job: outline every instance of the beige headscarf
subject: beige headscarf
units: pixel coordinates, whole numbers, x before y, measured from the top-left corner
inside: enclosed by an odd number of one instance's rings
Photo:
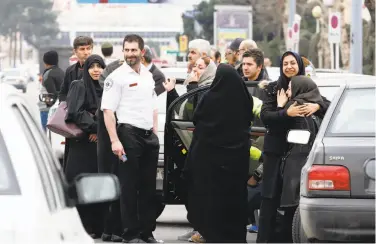
[[[198,81],[198,85],[199,87],[201,86],[210,84],[213,80],[214,79],[217,67],[213,61],[211,60],[209,64],[201,75]],[[185,80],[184,85],[188,85],[189,83],[192,79],[194,74],[193,75],[193,70],[189,75],[187,79]]]

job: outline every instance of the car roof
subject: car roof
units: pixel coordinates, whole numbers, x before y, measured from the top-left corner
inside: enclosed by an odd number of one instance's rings
[[[343,85],[360,84],[360,83],[373,85],[371,84],[376,84],[376,78],[375,76],[344,73],[338,73],[334,75],[324,76],[326,77],[318,76],[312,77],[312,78],[316,83],[319,86],[338,86]]]
[[[0,100],[1,104],[5,104],[6,99],[10,96],[13,95],[19,96],[20,95],[16,88],[14,86],[4,83],[0,83]]]
[[[160,68],[161,72],[166,76],[169,77],[173,77],[179,79],[185,79],[187,76],[187,68],[185,67],[168,67],[166,68]]]

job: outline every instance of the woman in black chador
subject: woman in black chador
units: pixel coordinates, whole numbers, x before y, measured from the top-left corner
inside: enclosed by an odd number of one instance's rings
[[[82,80],[73,81],[70,87],[67,97],[67,101],[68,109],[66,118],[66,122],[74,123],[85,132],[84,137],[77,139],[72,139],[69,144],[69,152],[66,163],[65,172],[68,181],[71,182],[78,175],[82,173],[98,173],[97,158],[97,123],[95,114],[99,106],[99,102],[103,91],[98,81],[101,73],[105,67],[105,63],[101,57],[97,55],[92,55],[85,61]],[[97,204],[92,205],[86,205],[78,206],[78,210],[83,224],[87,232],[94,237],[99,237],[103,230],[102,224],[103,220],[102,213],[102,207]]]
[[[229,65],[221,64],[218,68],[214,79],[208,92],[203,96],[194,113],[193,121],[195,125],[195,130],[184,172],[188,186],[188,219],[208,243],[246,243],[247,207],[247,186],[249,162],[249,128],[253,117],[252,113],[253,101],[250,97],[243,81],[234,68]]]

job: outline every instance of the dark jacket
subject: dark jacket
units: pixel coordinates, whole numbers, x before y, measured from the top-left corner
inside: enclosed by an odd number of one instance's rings
[[[243,77],[244,76],[242,68],[242,63],[238,63],[240,64],[235,65],[235,67],[234,67],[237,71],[240,76]]]
[[[83,65],[82,67],[78,61],[77,63],[70,66],[66,69],[64,80],[61,86],[59,94],[59,101],[65,101],[71,84],[73,81],[82,79],[83,73]]]
[[[264,150],[262,151],[282,155],[283,155],[286,150],[287,144],[286,135],[289,123],[290,118],[287,114],[287,108],[277,108],[277,81],[268,84],[268,85],[265,91],[266,98],[263,102],[261,114],[261,118],[267,130],[265,137]],[[323,97],[323,102],[319,103],[320,109],[314,114],[318,117],[322,119],[330,105],[330,101]]]
[[[43,80],[42,84],[46,89],[48,94],[53,94],[55,99],[57,98],[62,84],[64,80],[64,71],[57,66],[53,66],[53,67],[46,69],[43,74]]]
[[[152,65],[149,71],[151,72],[153,76],[153,80],[155,81],[155,91],[157,95],[159,95],[165,91],[165,89],[163,85],[163,82],[165,82],[165,77],[163,73],[153,64]]]

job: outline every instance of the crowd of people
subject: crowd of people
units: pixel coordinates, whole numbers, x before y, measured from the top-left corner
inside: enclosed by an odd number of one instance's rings
[[[176,112],[184,119],[193,121],[195,128],[182,175],[187,190],[185,200],[188,220],[193,230],[177,238],[182,241],[217,243],[246,243],[247,231],[257,232],[257,242],[292,242],[292,220],[299,203],[300,172],[305,162],[323,117],[330,103],[326,98],[321,96],[317,86],[306,74],[306,60],[296,53],[288,51],[283,54],[280,63],[280,78],[272,82],[265,67],[271,64],[254,41],[237,38],[229,46],[225,54],[226,64],[221,61],[221,54],[204,39],[196,39],[189,42],[187,77],[184,83],[188,91],[203,86],[209,86],[208,91],[192,100],[188,99]],[[112,59],[112,46],[108,44],[102,46],[103,57],[92,53],[93,41],[91,37],[79,36],[74,40],[73,47],[78,62],[68,67],[65,73],[58,68],[58,54],[54,51],[46,52],[43,59],[46,67],[43,77],[43,87],[55,100],[67,102],[66,123],[74,123],[86,133],[84,137],[66,139],[63,166],[68,182],[83,173],[112,173],[118,176],[121,190],[121,198],[116,202],[77,206],[85,230],[94,238],[100,238],[104,241],[136,243],[158,243],[153,234],[156,227],[155,208],[156,178],[159,147],[156,99],[162,92],[167,92],[167,104],[171,104],[179,95],[175,89],[176,81],[173,77],[166,77],[152,62],[152,52],[140,36],[134,34],[125,36],[123,44],[124,59]],[[286,137],[290,129],[309,129],[311,137],[307,145],[289,144]],[[264,126],[267,130],[264,138],[250,135],[250,126]],[[247,87],[245,81],[254,82],[255,86]],[[253,213],[260,211],[259,218]]]

